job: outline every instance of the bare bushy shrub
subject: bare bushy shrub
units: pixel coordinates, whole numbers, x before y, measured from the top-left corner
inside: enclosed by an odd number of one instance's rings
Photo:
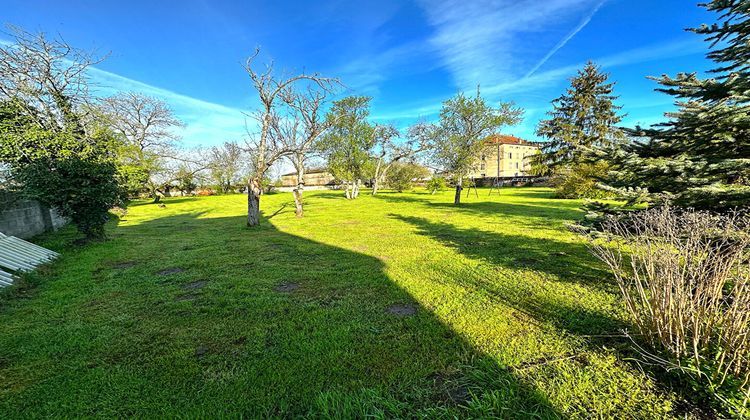
[[[731,405],[745,411],[750,395],[750,216],[737,213],[718,215],[699,211],[681,210],[666,206],[632,213],[624,217],[608,216],[602,225],[601,234],[588,234],[591,251],[610,268],[622,293],[632,323],[646,346],[636,345],[648,362],[689,373],[699,383],[711,392],[727,386],[736,391]]]

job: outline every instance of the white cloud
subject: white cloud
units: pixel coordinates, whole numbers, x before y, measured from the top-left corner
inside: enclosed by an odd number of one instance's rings
[[[192,147],[201,145],[208,146],[219,144],[225,141],[246,139],[245,117],[241,109],[226,106],[202,100],[154,86],[94,67],[90,67],[88,73],[91,84],[91,89],[93,94],[100,97],[112,95],[122,91],[134,91],[158,98],[166,102],[185,126],[176,130],[176,134],[180,136],[185,146]],[[0,39],[0,45],[8,46],[13,45],[11,41]],[[253,124],[251,119],[247,124]]]
[[[114,94],[120,91],[135,91],[164,100],[173,110],[176,116],[184,122],[185,126],[177,131],[186,146],[215,145],[230,140],[239,140],[245,137],[245,117],[241,109],[226,106],[202,100],[154,86],[109,72],[95,68],[91,68],[89,74],[96,96],[106,96]]]
[[[584,10],[589,11],[602,0],[503,0],[468,2],[464,0],[423,0],[423,7],[431,24],[436,32],[430,41],[441,56],[445,65],[452,74],[459,89],[471,89],[481,82],[484,86],[510,82],[522,76],[531,65],[529,58],[533,49],[524,47],[523,39],[534,33],[561,32],[560,25],[579,15]]]

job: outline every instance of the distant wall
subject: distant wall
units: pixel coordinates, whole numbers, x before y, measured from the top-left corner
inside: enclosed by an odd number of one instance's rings
[[[16,236],[20,238],[28,238],[50,230],[56,230],[67,223],[67,219],[59,215],[57,211],[48,208],[36,201],[26,200],[18,200],[11,203],[3,205],[0,209],[0,232],[7,235]]]

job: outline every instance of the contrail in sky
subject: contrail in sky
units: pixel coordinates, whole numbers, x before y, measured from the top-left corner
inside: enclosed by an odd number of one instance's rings
[[[593,17],[607,0],[602,0],[578,25],[551,50],[523,77],[527,78],[532,75],[552,57],[556,53],[563,47],[592,20]]]

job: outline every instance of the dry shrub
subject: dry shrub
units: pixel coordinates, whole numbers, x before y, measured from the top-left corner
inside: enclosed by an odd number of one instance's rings
[[[750,396],[750,255],[750,217],[739,213],[720,215],[665,206],[631,214],[624,217],[607,216],[598,235],[589,234],[590,250],[611,269],[621,290],[631,321],[642,339],[634,342],[646,361],[688,373],[695,382],[725,403],[745,414]]]

